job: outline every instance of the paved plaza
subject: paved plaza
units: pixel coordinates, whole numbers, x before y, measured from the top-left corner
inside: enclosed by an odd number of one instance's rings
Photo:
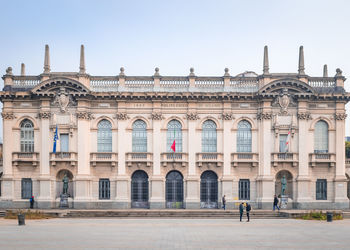
[[[350,229],[350,220],[336,221],[331,223],[316,221],[307,221],[291,219],[264,219],[240,222],[236,219],[121,219],[117,218],[85,219],[65,219],[35,220],[26,220],[26,226],[17,226],[17,220],[0,219],[0,249],[122,249],[231,249],[235,248],[258,249],[284,248],[293,249],[349,249],[350,243],[349,233]]]

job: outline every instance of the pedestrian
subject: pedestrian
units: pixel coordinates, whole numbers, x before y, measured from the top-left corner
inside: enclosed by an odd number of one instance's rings
[[[33,195],[30,199],[30,208],[33,209],[34,207],[34,200],[35,202],[34,197]]]
[[[239,206],[240,218],[240,222],[242,222],[242,218],[244,210],[244,203],[242,202]]]
[[[274,195],[273,207],[273,211],[275,211],[275,208],[277,208],[279,212],[280,209],[278,205],[279,201],[276,195]]]
[[[226,207],[226,201],[225,194],[222,198],[222,207],[225,211]]]
[[[246,207],[247,221],[248,223],[250,221],[250,217],[249,214],[251,210],[251,205],[248,203],[246,203]]]

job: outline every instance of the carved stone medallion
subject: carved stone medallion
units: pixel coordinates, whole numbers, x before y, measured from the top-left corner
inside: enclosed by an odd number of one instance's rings
[[[67,109],[69,105],[75,105],[75,103],[71,95],[67,93],[65,88],[61,87],[59,91],[56,95],[55,100],[54,98],[53,104],[58,104],[60,108],[60,111],[63,113],[67,112]]]

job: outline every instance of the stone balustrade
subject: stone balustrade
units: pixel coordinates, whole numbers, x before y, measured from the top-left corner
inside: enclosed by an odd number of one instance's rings
[[[309,154],[309,158],[310,166],[312,167],[316,166],[317,163],[324,163],[329,164],[329,167],[331,167],[335,166],[336,159],[335,161],[336,154],[334,153],[311,153]]]
[[[258,153],[244,152],[238,152],[236,153],[232,153],[231,156],[231,163],[233,167],[237,167],[239,164],[240,163],[247,163],[251,164],[252,167],[254,167],[258,166],[259,159],[258,158]]]
[[[94,152],[90,153],[90,162],[92,166],[96,166],[98,162],[99,163],[107,163],[111,164],[112,167],[115,167],[118,161],[118,154],[113,152]]]
[[[147,167],[150,167],[153,161],[153,153],[145,152],[130,152],[126,153],[126,162],[128,167],[130,167],[134,164],[132,163],[138,164],[142,164],[142,163],[146,164]]]
[[[168,163],[181,163],[181,166],[184,167],[187,165],[188,161],[188,155],[187,153],[179,152],[174,152],[176,153],[170,152],[163,152],[165,153],[161,153],[161,162],[164,167],[167,166]]]
[[[37,166],[39,161],[39,153],[37,152],[13,152],[12,155],[12,159],[13,165],[17,166],[21,163],[25,163],[29,164],[33,166]]]
[[[223,163],[223,155],[222,153],[214,152],[205,152],[201,153],[196,153],[196,159],[198,167],[200,167],[204,165],[202,164],[207,164],[211,165],[213,164],[219,167],[221,167]]]
[[[51,152],[50,155],[50,162],[52,166],[55,166],[57,162],[66,162],[70,163],[71,166],[75,166],[77,161],[77,153],[75,152],[57,152],[55,153]]]
[[[278,166],[278,163],[283,162],[291,162],[293,167],[297,166],[299,161],[298,157],[298,153],[286,152],[285,153],[279,152],[273,152],[275,153],[271,153],[271,162],[272,162],[274,167]]]

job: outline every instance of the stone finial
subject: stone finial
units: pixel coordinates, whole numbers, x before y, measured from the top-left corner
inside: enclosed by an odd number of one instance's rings
[[[342,77],[342,70],[339,68],[337,68],[336,71],[336,75],[334,76],[338,77]]]
[[[263,66],[263,74],[265,75],[269,74],[269,67],[268,52],[268,46],[264,46],[264,51]]]
[[[125,76],[124,71],[125,70],[123,66],[122,68],[121,66],[119,76]]]
[[[230,76],[229,71],[229,69],[227,68],[225,68],[224,71],[225,72],[224,77],[229,77]]]
[[[21,76],[25,76],[25,64],[23,63],[21,63]]]
[[[300,46],[299,51],[299,58],[298,73],[300,75],[305,75],[304,59],[304,53],[303,46]]]
[[[189,76],[195,76],[194,72],[194,68],[192,66],[190,69],[190,72]]]
[[[328,73],[327,64],[325,64],[323,68],[323,77],[328,77]]]
[[[6,70],[6,75],[13,75],[12,68],[13,67],[8,67]]]
[[[160,76],[159,72],[159,68],[157,67],[156,66],[154,76]]]
[[[80,68],[79,72],[80,74],[84,74],[86,73],[85,64],[85,58],[84,49],[84,45],[81,45],[80,54],[80,65],[79,70]]]
[[[49,73],[50,71],[50,62],[49,47],[48,45],[45,45],[45,51],[44,66],[44,73]]]

